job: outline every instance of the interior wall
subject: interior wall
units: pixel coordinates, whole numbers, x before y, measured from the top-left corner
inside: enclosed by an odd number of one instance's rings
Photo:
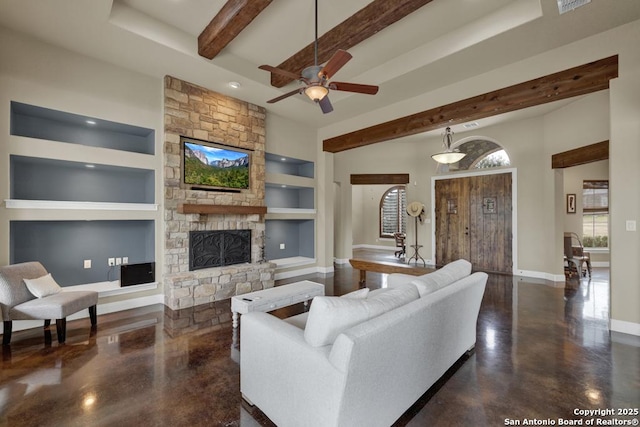
[[[4,28],[0,28],[0,110],[0,134],[4,136],[0,144],[0,200],[10,199],[10,177],[9,154],[28,156],[40,156],[72,161],[86,161],[87,151],[76,144],[57,144],[54,149],[50,142],[11,136],[9,127],[10,105],[11,100],[23,103],[156,130],[154,143],[156,153],[161,152],[162,106],[162,81],[157,79],[28,38]],[[65,211],[45,212],[22,209],[7,209],[0,206],[0,264],[4,265],[10,262],[9,252],[10,220],[112,220],[120,215],[122,219],[148,219],[148,214],[118,213],[102,211]],[[143,158],[138,153],[125,153],[115,150],[102,150],[95,163],[115,164],[125,167],[142,167],[155,171],[155,200],[162,200],[162,156],[150,156]],[[155,260],[161,269],[162,259],[161,251],[163,235],[162,215],[154,212],[155,231]],[[101,303],[129,299],[128,294],[101,299]],[[136,294],[136,298],[163,292],[161,288]],[[93,269],[99,268],[95,259]]]
[[[640,20],[524,60],[379,110],[364,117],[358,117],[319,130],[322,140],[394,118],[424,110],[523,81],[615,54],[619,55],[619,77],[610,81],[611,89],[579,98],[550,114],[509,124],[482,129],[482,133],[500,142],[512,157],[512,166],[518,169],[518,258],[521,268],[554,277],[562,277],[562,231],[565,219],[560,213],[564,206],[563,186],[558,187],[558,175],[551,168],[551,154],[610,139],[610,170],[612,330],[629,330],[640,336],[640,290],[638,286],[640,243],[637,232],[625,230],[627,221],[637,221],[640,208],[640,194],[629,187],[640,181],[639,154],[640,128],[637,121],[640,116],[640,54],[634,41],[640,39]],[[396,172],[396,167],[410,173],[412,182],[419,173],[429,169],[423,157],[440,149],[440,142],[430,138],[413,150],[400,139],[335,154],[334,168],[336,179],[344,183],[350,173]],[[420,178],[415,186],[419,194],[429,194],[423,186],[424,179]],[[342,253],[350,253],[349,245],[341,244]]]

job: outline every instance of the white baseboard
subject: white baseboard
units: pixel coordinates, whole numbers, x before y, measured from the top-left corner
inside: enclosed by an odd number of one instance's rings
[[[340,265],[344,264],[348,264],[349,263],[349,259],[342,259],[334,258],[334,263],[336,264],[340,264]]]
[[[332,267],[324,267],[317,266],[313,267],[288,271],[278,272],[275,273],[275,280],[278,280],[291,278],[306,275],[317,273],[325,275],[332,273],[335,269]]]
[[[565,282],[566,280],[564,274],[559,275],[555,275],[550,273],[534,271],[524,270],[518,270],[513,273],[514,276],[527,277],[545,280],[555,282]]]
[[[636,323],[619,320],[614,319],[610,319],[610,330],[613,331],[627,334],[631,335],[640,336],[640,324]]]
[[[97,307],[97,312],[98,316],[104,314],[116,312],[157,304],[164,304],[164,295],[160,294],[136,298],[120,301],[102,304],[99,303]],[[19,331],[43,326],[43,320],[19,320],[13,322],[13,331]],[[82,310],[68,317],[67,321],[75,320],[89,317],[88,310]]]
[[[372,249],[381,250],[394,251],[394,252],[399,249],[395,246],[387,246],[377,245],[361,244],[357,244],[359,245],[354,245],[353,244],[352,249]]]

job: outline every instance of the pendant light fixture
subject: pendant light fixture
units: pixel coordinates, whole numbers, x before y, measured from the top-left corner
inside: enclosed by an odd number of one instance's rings
[[[466,153],[461,153],[457,149],[453,150],[451,147],[453,140],[453,133],[450,127],[447,127],[443,136],[443,141],[444,151],[431,156],[436,162],[444,164],[450,164],[455,163],[459,161],[466,156]]]

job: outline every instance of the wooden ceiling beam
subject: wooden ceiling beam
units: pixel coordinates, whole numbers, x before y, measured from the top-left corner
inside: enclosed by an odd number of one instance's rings
[[[552,155],[552,169],[558,169],[581,165],[597,161],[606,160],[609,158],[609,141],[608,140],[581,147]]]
[[[318,64],[328,61],[335,51],[339,49],[347,50],[365,40],[432,1],[433,0],[374,0],[365,7],[323,35],[318,38]],[[276,67],[299,75],[302,70],[314,64],[314,44],[313,42]],[[271,85],[280,88],[293,81],[285,76],[278,75],[271,73]]]
[[[273,1],[271,0],[228,0],[218,13],[211,21],[198,37],[198,54],[208,59],[212,59],[245,28]]]
[[[609,88],[609,80],[618,77],[618,55],[610,57],[572,68],[536,79],[435,108],[327,139],[323,141],[323,150],[334,153],[441,128],[449,125],[467,122],[598,91]]]
[[[381,184],[400,185],[409,183],[409,174],[351,174],[350,179],[350,183],[353,185],[376,185]]]

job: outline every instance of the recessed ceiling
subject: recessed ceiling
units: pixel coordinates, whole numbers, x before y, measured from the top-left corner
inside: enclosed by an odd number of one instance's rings
[[[76,52],[159,78],[169,75],[263,106],[273,113],[316,127],[321,127],[362,115],[407,99],[438,89],[640,18],[640,1],[634,0],[598,1],[594,1],[563,15],[559,14],[556,0],[434,0],[410,15],[349,50],[354,58],[340,70],[340,80],[381,86],[376,96],[342,93],[331,93],[334,112],[324,115],[305,96],[297,95],[276,104],[267,105],[266,101],[294,88],[295,82],[280,89],[271,86],[269,73],[257,69],[260,64],[277,65],[313,41],[314,0],[274,0],[212,61],[197,55],[197,37],[227,0],[32,0],[26,1],[0,0],[0,25]],[[368,4],[371,0],[324,0],[319,2],[319,33],[323,34]],[[233,89],[227,85],[231,81],[240,82],[241,88]]]

